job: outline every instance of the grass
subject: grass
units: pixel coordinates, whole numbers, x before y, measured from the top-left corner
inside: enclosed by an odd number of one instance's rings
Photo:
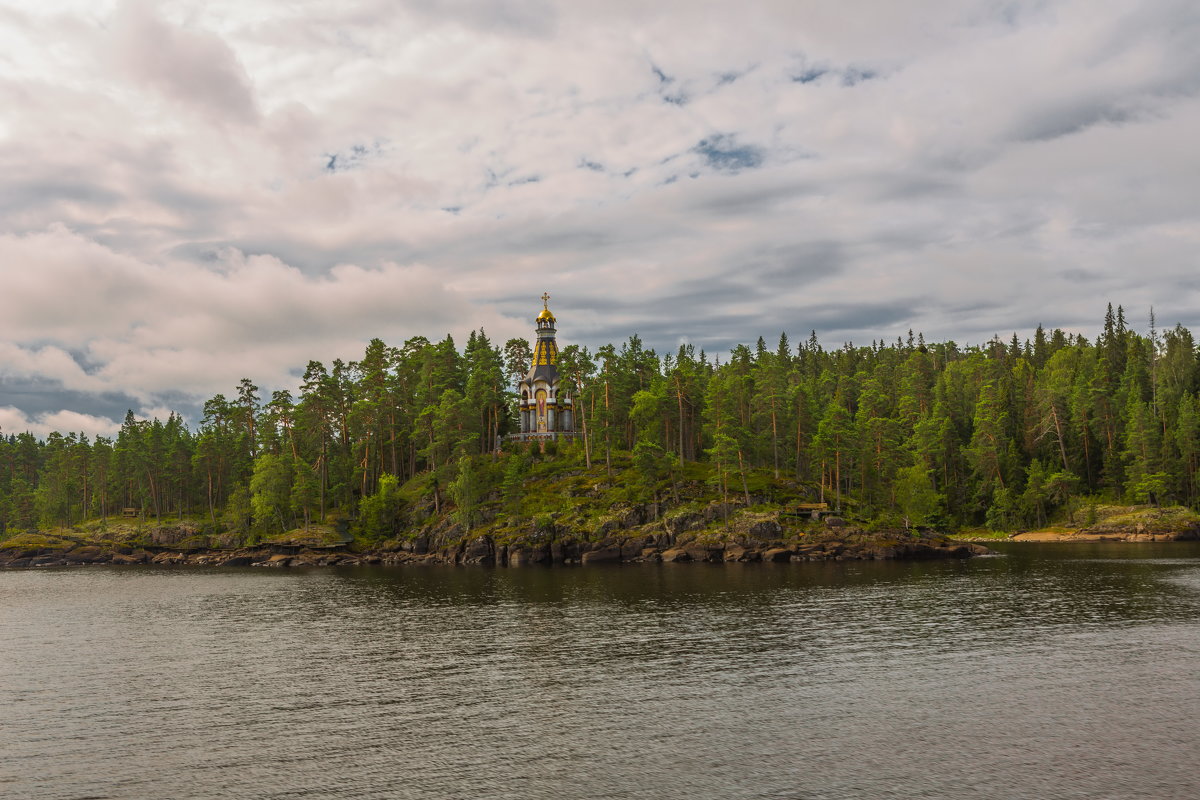
[[[1131,506],[1092,503],[1083,508],[1077,509],[1072,517],[1055,519],[1043,526],[1011,532],[992,531],[982,527],[962,528],[952,533],[951,538],[959,540],[1005,540],[1015,533],[1039,533],[1069,535],[1079,533],[1101,534],[1106,533],[1121,533],[1138,531],[1151,534],[1176,533],[1191,526],[1200,524],[1200,514],[1183,506],[1156,507],[1147,505]]]
[[[66,550],[74,546],[76,542],[59,537],[40,533],[30,533],[26,532],[11,536],[0,541],[0,550],[13,549],[25,550],[40,549]]]
[[[949,535],[949,538],[956,540],[1006,540],[1011,536],[1010,532],[1002,531],[992,531],[985,528],[962,528]]]
[[[307,529],[299,528],[263,537],[261,543],[268,544],[314,546],[328,546],[342,544],[344,540],[334,525],[311,524]]]
[[[1175,532],[1185,527],[1200,523],[1200,515],[1188,508],[1181,506],[1160,507],[1146,506],[1102,506],[1095,506],[1097,518],[1096,522],[1082,527],[1099,530],[1119,529],[1128,530],[1143,526],[1146,532],[1151,533]]]

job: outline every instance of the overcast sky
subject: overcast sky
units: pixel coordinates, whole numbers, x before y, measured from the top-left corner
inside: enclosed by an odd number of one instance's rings
[[[661,353],[689,341],[714,353],[786,331],[796,342],[815,329],[827,347],[906,335],[909,328],[967,344],[1031,333],[1038,323],[1095,335],[1107,302],[1124,304],[1131,325],[1144,330],[1151,305],[1160,325],[1200,323],[1200,5],[1191,0],[846,2],[556,2],[537,0],[22,2],[0,1],[0,428],[112,433],[128,407],[145,416],[180,410],[194,425],[198,403],[250,376],[264,390],[293,386],[308,360],[356,359],[372,336],[397,345],[413,335],[457,337],[482,326],[495,342],[528,335],[545,290],[559,319],[560,344],[620,342],[635,332]]]

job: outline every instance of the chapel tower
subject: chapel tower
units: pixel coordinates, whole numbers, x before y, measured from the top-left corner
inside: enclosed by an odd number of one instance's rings
[[[536,338],[530,370],[518,384],[520,425],[520,439],[557,438],[574,434],[572,402],[566,387],[561,385],[557,367],[558,350],[555,338],[556,330],[556,319],[548,307],[549,294],[544,293],[542,297],[544,308],[536,319]]]

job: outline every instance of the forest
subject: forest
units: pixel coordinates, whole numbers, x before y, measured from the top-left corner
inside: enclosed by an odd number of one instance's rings
[[[1040,526],[1103,501],[1197,506],[1200,459],[1200,380],[1194,336],[1181,325],[1137,334],[1110,304],[1096,339],[1039,327],[1031,341],[995,339],[979,346],[926,342],[922,335],[826,350],[814,335],[794,345],[785,334],[714,358],[687,345],[661,356],[634,335],[619,346],[563,347],[558,365],[575,399],[576,426],[587,434],[541,447],[495,446],[514,426],[514,382],[528,367],[531,346],[523,339],[495,345],[482,331],[472,332],[461,352],[452,339],[413,338],[396,347],[372,339],[359,361],[308,362],[297,397],[284,389],[264,398],[250,378],[207,401],[194,431],[178,415],[146,421],[129,413],[116,437],[6,432],[0,440],[0,523],[9,533],[78,525],[87,520],[134,513],[144,519],[193,518],[212,530],[252,537],[337,519],[351,521],[359,535],[377,538],[400,533],[402,505],[420,502],[471,525],[480,508],[537,489],[528,479],[531,463],[548,460],[578,469],[631,469],[630,495],[648,496],[681,471],[703,476],[716,496],[746,494],[750,479],[791,485],[800,497],[828,503],[848,518],[866,522],[1007,531]]]

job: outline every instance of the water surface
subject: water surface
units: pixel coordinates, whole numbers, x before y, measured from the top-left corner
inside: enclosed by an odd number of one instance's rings
[[[292,571],[96,567],[0,573],[0,796],[48,798],[849,798],[1188,798],[1200,796],[1196,751],[1200,692],[1200,545],[1007,544],[1004,555],[961,562],[866,562],[507,569],[432,567]]]

